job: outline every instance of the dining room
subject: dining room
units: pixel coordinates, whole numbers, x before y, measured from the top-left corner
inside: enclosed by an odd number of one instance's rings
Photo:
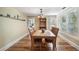
[[[78,22],[79,21],[78,16],[78,8],[70,7],[13,7],[15,8],[10,7],[6,8],[8,7],[1,8],[0,6],[0,18],[4,20],[1,20],[0,26],[2,25],[1,33],[3,34],[0,34],[3,40],[0,46],[1,48],[0,50],[11,51],[78,51],[79,49],[78,45],[79,43],[78,39],[79,26],[76,25],[79,25]],[[3,41],[6,40],[5,42]],[[14,12],[11,12],[12,11]]]

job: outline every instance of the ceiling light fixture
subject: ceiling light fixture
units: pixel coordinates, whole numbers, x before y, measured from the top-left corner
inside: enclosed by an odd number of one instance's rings
[[[38,18],[45,18],[43,14],[43,10],[42,12],[43,9],[40,9],[40,16],[39,14]]]

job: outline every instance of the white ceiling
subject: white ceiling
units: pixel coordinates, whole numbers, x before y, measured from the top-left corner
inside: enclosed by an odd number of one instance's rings
[[[17,7],[15,8],[17,9],[21,12],[22,12],[28,16],[35,16],[40,15],[40,9],[42,8],[43,10],[43,14],[46,15],[56,15],[61,11],[63,10],[62,7]]]

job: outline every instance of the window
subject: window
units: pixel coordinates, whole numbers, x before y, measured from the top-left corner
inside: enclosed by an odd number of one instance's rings
[[[33,17],[28,17],[27,24],[28,29],[30,27],[35,26],[35,18]]]
[[[51,29],[52,25],[54,25],[55,26],[57,22],[56,21],[56,16],[48,16],[47,19],[47,28],[50,29]]]

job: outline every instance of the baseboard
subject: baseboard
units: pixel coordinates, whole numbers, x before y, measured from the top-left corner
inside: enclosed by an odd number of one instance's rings
[[[13,41],[10,42],[1,48],[0,51],[5,51],[6,50],[13,45],[23,38],[29,34],[27,33],[22,36]]]
[[[78,45],[75,43],[69,40],[65,37],[60,34],[58,35],[62,38],[72,46],[78,50],[79,50],[79,45]]]
[[[78,36],[69,34],[70,33],[64,32],[59,32],[65,34],[70,37],[74,39],[79,40],[78,38],[79,38]]]

